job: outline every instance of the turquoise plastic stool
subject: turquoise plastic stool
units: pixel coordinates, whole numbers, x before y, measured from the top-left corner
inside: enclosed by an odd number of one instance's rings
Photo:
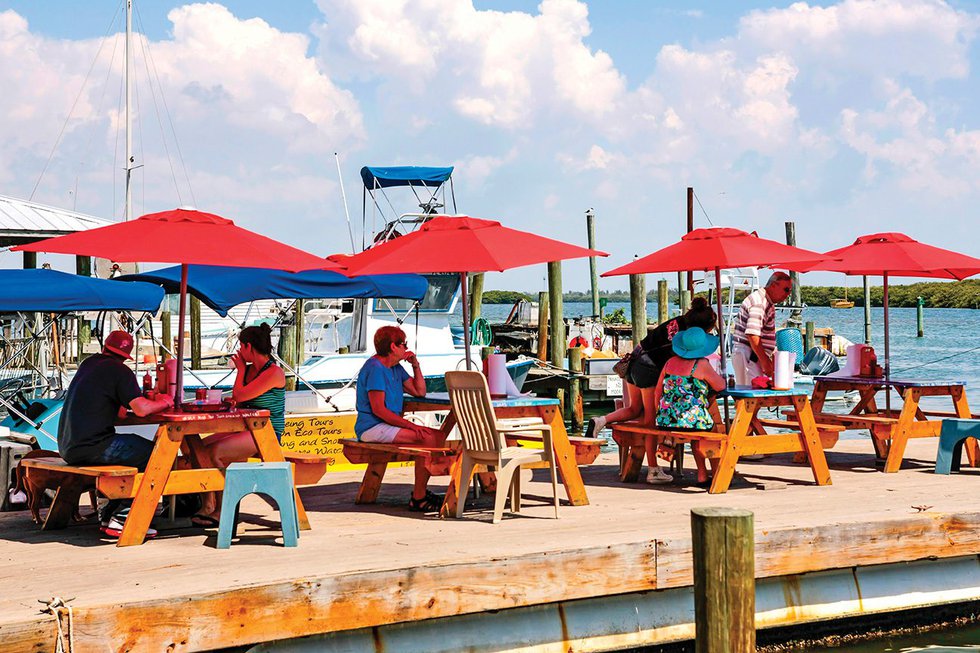
[[[944,419],[942,423],[936,460],[935,473],[948,475],[952,471],[959,471],[963,445],[967,438],[973,437],[980,440],[980,420],[972,419]]]
[[[299,531],[297,510],[295,500],[292,465],[287,462],[274,462],[270,463],[233,463],[225,470],[225,483],[221,508],[221,517],[217,542],[217,549],[230,548],[232,538],[236,535],[239,515],[238,509],[241,499],[250,494],[260,494],[274,500],[279,510],[284,546],[295,548],[298,544]]]

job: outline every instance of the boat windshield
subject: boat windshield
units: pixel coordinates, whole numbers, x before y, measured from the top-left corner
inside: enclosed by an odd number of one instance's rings
[[[424,297],[420,302],[419,311],[424,312],[448,312],[459,288],[460,277],[456,274],[427,274],[428,288]],[[414,303],[412,299],[374,299],[374,311],[383,311],[389,306],[394,310],[400,312],[406,312],[413,309]]]

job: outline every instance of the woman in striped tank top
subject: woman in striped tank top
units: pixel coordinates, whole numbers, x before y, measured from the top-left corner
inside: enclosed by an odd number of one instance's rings
[[[231,358],[237,370],[232,396],[239,407],[269,410],[271,423],[275,431],[277,439],[281,438],[284,427],[285,397],[285,373],[272,359],[271,327],[267,324],[243,328],[239,336],[239,349]],[[255,441],[249,431],[209,436],[204,443],[215,467],[226,468],[230,463],[244,461],[258,453]],[[203,510],[191,519],[198,526],[216,526],[219,518],[215,493],[208,493],[205,497]]]

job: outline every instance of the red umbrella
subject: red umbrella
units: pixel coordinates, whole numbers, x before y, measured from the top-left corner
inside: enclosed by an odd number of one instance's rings
[[[466,278],[468,272],[499,271],[544,262],[591,256],[608,256],[605,252],[597,251],[506,227],[496,221],[464,216],[439,215],[430,219],[413,232],[390,240],[350,257],[330,257],[335,261],[340,261],[347,269],[343,272],[349,275],[415,272],[420,273],[459,273],[461,278],[466,365],[470,366],[470,346]]]
[[[724,324],[721,299],[721,269],[754,266],[782,266],[787,264],[813,263],[824,260],[825,255],[762,238],[739,229],[723,227],[713,227],[694,230],[683,236],[681,241],[623,266],[604,273],[602,277],[630,274],[688,271],[715,271],[717,311],[720,333]],[[726,362],[725,339],[721,337],[721,364],[724,371]]]
[[[889,276],[950,278],[960,280],[980,273],[980,259],[921,243],[902,233],[878,233],[858,237],[852,245],[827,252],[825,261],[811,265],[791,266],[802,271],[818,270],[842,272],[849,275],[874,276],[881,275],[883,279],[883,297],[885,344],[885,371],[886,379],[890,374],[888,291]]]
[[[145,215],[137,219],[18,246],[12,250],[70,254],[106,258],[119,262],[181,263],[182,267],[179,324],[179,334],[184,332],[187,271],[188,264],[203,264],[239,267],[255,267],[296,271],[321,268],[340,269],[341,265],[236,226],[232,221],[213,214],[187,209],[174,210]],[[178,388],[182,387],[183,341],[181,336],[178,341]],[[176,392],[175,403],[180,404],[181,396]]]

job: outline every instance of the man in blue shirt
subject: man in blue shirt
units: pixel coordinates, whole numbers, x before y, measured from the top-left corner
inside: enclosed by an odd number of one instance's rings
[[[414,444],[426,447],[443,447],[447,436],[441,431],[410,422],[402,416],[404,404],[403,397],[405,392],[420,397],[426,395],[426,386],[417,357],[407,348],[406,335],[398,326],[386,326],[379,328],[374,337],[376,355],[367,360],[358,374],[356,392],[356,408],[358,413],[355,425],[355,432],[359,440],[367,442]],[[409,509],[418,512],[432,512],[440,509],[444,497],[426,490],[430,474],[424,465],[416,464],[414,489],[409,502]],[[413,372],[411,377],[401,364],[404,360],[411,365]]]

